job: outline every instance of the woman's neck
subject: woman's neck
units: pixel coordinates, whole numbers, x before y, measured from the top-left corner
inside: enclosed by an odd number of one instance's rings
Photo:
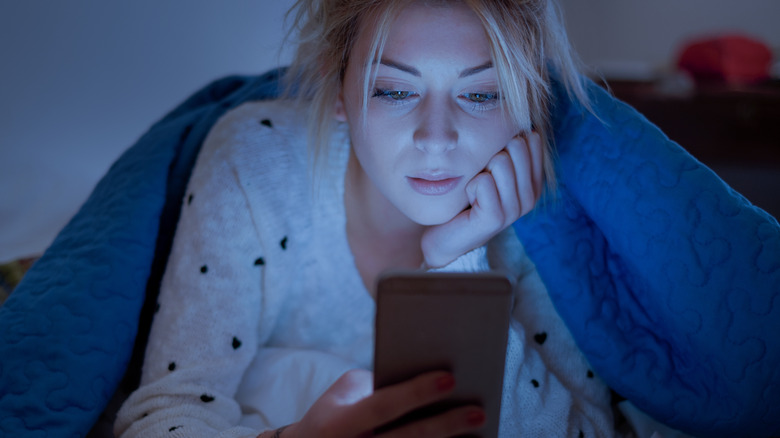
[[[373,294],[377,276],[388,269],[416,269],[422,264],[423,258],[420,243],[425,226],[415,223],[400,211],[383,196],[365,173],[351,150],[345,180],[344,200],[347,223],[347,235],[350,247],[353,253],[356,265],[367,288]]]

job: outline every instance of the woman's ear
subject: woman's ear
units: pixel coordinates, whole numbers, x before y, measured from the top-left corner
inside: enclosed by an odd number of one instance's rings
[[[334,112],[333,110],[334,119],[341,122],[347,122],[347,117],[344,102],[343,92],[343,88],[341,88],[338,93],[334,105]]]

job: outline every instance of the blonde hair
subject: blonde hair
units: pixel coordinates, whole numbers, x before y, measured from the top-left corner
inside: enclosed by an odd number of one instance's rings
[[[314,170],[327,147],[334,124],[333,111],[344,74],[361,27],[374,32],[364,67],[363,106],[365,111],[373,80],[371,64],[381,56],[390,27],[399,10],[413,1],[422,1],[432,7],[460,1],[470,7],[480,19],[492,47],[492,61],[497,73],[504,108],[519,126],[527,126],[529,115],[531,125],[541,136],[544,143],[544,177],[547,188],[554,188],[554,150],[552,142],[550,109],[552,97],[550,77],[552,70],[571,98],[590,108],[576,60],[567,37],[558,5],[552,0],[298,0],[289,13],[295,12],[292,32],[298,31],[297,52],[286,76],[287,97],[294,95],[310,109],[309,134]],[[370,26],[365,23],[371,18]]]

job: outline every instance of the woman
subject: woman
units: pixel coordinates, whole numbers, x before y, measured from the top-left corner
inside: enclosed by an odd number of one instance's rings
[[[457,384],[448,372],[433,372],[372,393],[371,358],[373,344],[374,284],[379,273],[392,268],[474,271],[502,268],[514,273],[519,281],[510,332],[500,426],[500,436],[614,436],[608,388],[593,373],[548,299],[544,286],[509,225],[531,211],[554,180],[549,128],[550,70],[554,70],[573,96],[588,106],[557,11],[551,1],[300,1],[296,6],[301,42],[288,78],[298,89],[298,99],[249,103],[229,112],[213,127],[200,154],[187,191],[148,346],[141,385],[118,413],[116,436],[360,437],[405,413],[445,397]],[[478,431],[487,414],[478,406],[464,406],[392,431],[385,436],[455,436]],[[546,339],[533,338],[543,330]]]

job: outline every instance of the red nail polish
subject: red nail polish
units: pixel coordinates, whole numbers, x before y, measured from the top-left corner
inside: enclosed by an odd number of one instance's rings
[[[445,392],[450,390],[454,388],[455,384],[455,380],[453,376],[448,374],[448,375],[441,377],[436,380],[436,385],[438,390]]]
[[[478,426],[482,425],[485,421],[485,415],[483,411],[473,411],[466,415],[466,420],[470,426]]]

